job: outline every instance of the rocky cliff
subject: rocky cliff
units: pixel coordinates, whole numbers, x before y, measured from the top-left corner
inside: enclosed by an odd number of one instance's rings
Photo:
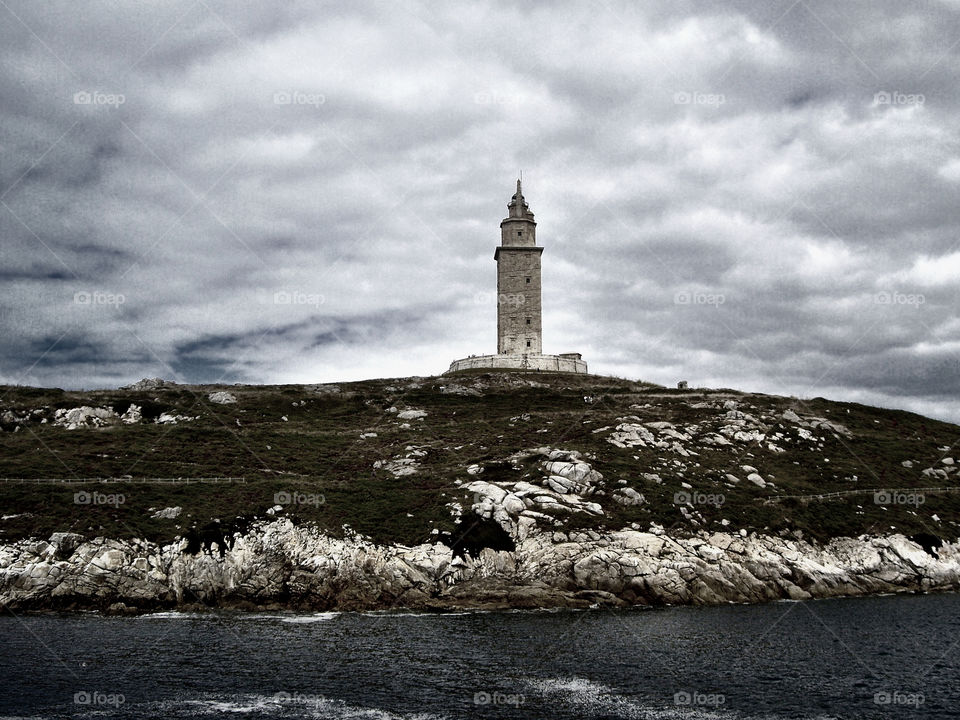
[[[11,387],[0,411],[0,602],[13,610],[59,608],[285,607],[309,609],[519,607],[745,602],[887,592],[956,590],[960,584],[960,466],[953,458],[960,427],[909,413],[844,403],[702,389],[675,391],[622,379],[577,375],[503,372],[309,386],[180,386],[154,380],[117,391],[70,392]]]
[[[233,538],[229,547],[210,546],[191,553],[186,540],[161,546],[145,541],[98,538],[86,541],[76,534],[57,533],[46,541],[21,541],[0,549],[0,601],[11,610],[64,609],[140,610],[204,606],[215,607],[324,609],[570,607],[751,602],[885,593],[957,590],[960,586],[960,544],[950,543],[928,550],[902,536],[836,539],[825,545],[768,536],[705,532],[684,538],[634,530],[535,534],[520,541],[514,551],[483,549],[476,555],[455,556],[448,546],[438,543],[412,547],[379,545],[357,535],[335,538],[315,528],[295,526],[289,519],[259,523]]]

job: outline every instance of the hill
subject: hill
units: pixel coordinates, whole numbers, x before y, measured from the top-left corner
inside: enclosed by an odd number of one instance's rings
[[[0,543],[68,531],[87,537],[141,538],[160,543],[240,528],[258,518],[289,517],[295,524],[310,523],[337,536],[345,525],[379,543],[486,542],[461,536],[474,511],[492,518],[504,493],[528,499],[506,521],[558,531],[664,528],[672,536],[708,531],[743,531],[817,539],[898,533],[956,538],[960,513],[957,471],[950,452],[960,436],[960,427],[910,413],[818,399],[804,400],[720,389],[675,390],[616,378],[548,373],[475,371],[453,375],[301,386],[188,386],[146,380],[128,389],[81,392],[19,387],[0,388],[0,508]]]
[[[302,386],[182,386],[154,379],[120,390],[83,392],[5,387],[0,415],[0,605],[11,611],[93,609],[111,612],[141,612],[161,608],[423,609],[576,607],[738,602],[960,589],[957,472],[951,450],[960,428],[901,411],[722,390],[676,390],[615,378],[528,372],[471,372],[447,376]]]

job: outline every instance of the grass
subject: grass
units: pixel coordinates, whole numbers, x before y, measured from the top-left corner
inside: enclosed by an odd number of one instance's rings
[[[887,487],[908,488],[960,485],[955,475],[947,479],[922,476],[921,469],[935,465],[960,436],[960,427],[913,414],[821,399],[801,400],[727,390],[672,390],[619,378],[519,371],[468,371],[451,376],[373,380],[329,386],[177,386],[144,391],[118,390],[81,392],[19,387],[0,387],[0,477],[58,479],[111,478],[113,482],[38,484],[0,483],[0,541],[46,537],[56,530],[168,542],[216,521],[265,517],[280,493],[322,496],[323,502],[285,506],[276,514],[341,534],[344,524],[379,541],[407,544],[449,539],[459,533],[446,504],[456,501],[468,509],[473,496],[456,485],[470,480],[465,468],[476,463],[488,468],[482,479],[543,477],[534,464],[512,471],[506,459],[521,451],[544,446],[581,451],[606,480],[608,493],[622,484],[643,493],[646,504],[626,507],[599,496],[606,516],[570,515],[558,529],[649,527],[653,522],[679,533],[727,529],[792,533],[820,539],[892,531],[957,536],[960,494],[927,494],[921,506],[879,506],[866,494],[820,502],[785,500],[769,505],[768,497]],[[696,446],[699,455],[683,459],[670,452],[617,448],[605,440],[623,415],[708,428],[718,423],[723,410],[693,406],[733,399],[745,410],[791,437],[777,454],[758,444],[714,448]],[[53,424],[55,410],[86,405],[125,410],[133,403],[143,408],[144,423],[68,431]],[[779,419],[785,409],[838,421],[851,430],[851,439],[818,430],[823,447],[801,443]],[[699,493],[723,497],[722,505],[697,505],[702,522],[694,526],[680,514],[674,495],[685,490],[683,482]],[[405,456],[412,448],[426,451],[416,474],[397,478],[374,462]],[[741,465],[754,465],[777,485],[775,489],[726,482],[726,472],[745,478]],[[242,483],[143,484],[147,478],[226,477],[244,478]],[[123,495],[122,505],[75,504],[75,492]],[[393,409],[426,409],[428,417],[402,425]],[[173,426],[152,423],[163,412],[198,417]],[[236,394],[237,404],[215,405],[206,396],[217,389]],[[177,505],[184,510],[175,520],[150,517],[157,510]],[[663,483],[644,479],[644,473],[658,473]]]

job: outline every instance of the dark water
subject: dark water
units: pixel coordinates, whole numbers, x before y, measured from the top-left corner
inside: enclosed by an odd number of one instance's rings
[[[960,595],[940,595],[837,600],[767,605],[634,611],[468,613],[449,615],[395,614],[328,614],[309,616],[234,614],[181,615],[165,614],[133,618],[84,616],[0,617],[0,717],[189,718],[201,717],[268,718],[841,718],[960,717]]]

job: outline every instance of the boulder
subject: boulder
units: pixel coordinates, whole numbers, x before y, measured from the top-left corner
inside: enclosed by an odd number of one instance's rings
[[[421,409],[408,409],[398,413],[397,416],[399,420],[416,420],[425,418],[427,416],[427,412]]]

